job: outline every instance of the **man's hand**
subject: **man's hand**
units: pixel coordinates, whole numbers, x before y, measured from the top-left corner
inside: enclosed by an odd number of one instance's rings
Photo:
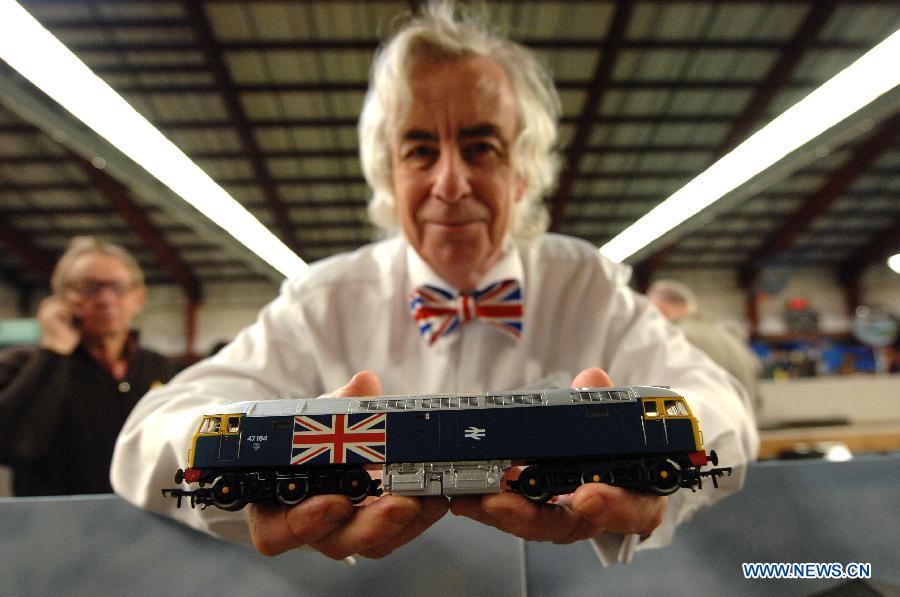
[[[363,506],[354,507],[347,497],[338,495],[317,495],[291,507],[275,503],[250,504],[247,511],[252,540],[257,550],[266,555],[275,555],[307,544],[331,558],[338,559],[355,554],[372,558],[384,557],[418,536],[447,512],[449,503],[444,497],[420,498],[386,495],[379,498],[369,498]],[[371,372],[356,373],[348,384],[333,393],[334,397],[368,396],[381,394],[379,379]]]
[[[62,355],[71,355],[81,339],[80,331],[74,325],[74,315],[70,306],[63,298],[53,295],[42,300],[38,309],[37,318],[42,334],[40,346]]]
[[[517,493],[507,492],[483,496],[454,497],[451,506],[452,513],[465,516],[528,540],[566,544],[590,538],[604,532],[619,534],[638,534],[646,538],[661,523],[667,506],[666,498],[628,490],[600,483],[588,483],[579,487],[573,494],[560,497],[555,503],[537,504]],[[572,382],[572,387],[598,387],[613,386],[612,381],[604,371],[594,368],[582,371]],[[519,470],[510,471],[510,477],[517,477]]]

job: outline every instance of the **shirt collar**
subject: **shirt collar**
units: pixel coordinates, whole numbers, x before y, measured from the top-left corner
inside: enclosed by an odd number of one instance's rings
[[[520,254],[515,243],[507,236],[503,246],[503,253],[498,261],[477,284],[476,288],[480,289],[500,280],[511,279],[516,279],[519,283],[523,296],[525,291],[524,270]],[[432,270],[413,247],[407,242],[406,253],[407,269],[409,273],[410,291],[424,285],[433,285],[459,293],[459,289],[444,280]]]

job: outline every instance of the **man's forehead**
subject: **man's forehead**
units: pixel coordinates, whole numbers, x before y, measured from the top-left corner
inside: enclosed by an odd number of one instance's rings
[[[123,273],[130,277],[131,273],[130,269],[126,263],[120,258],[116,256],[99,253],[85,253],[74,260],[69,271],[69,278],[77,276],[89,276],[93,279],[107,279],[115,277],[120,277]]]
[[[410,93],[409,102],[399,120],[414,123],[452,116],[460,125],[468,128],[484,122],[498,127],[502,126],[512,113],[517,112],[514,87],[511,79],[504,69],[493,60],[485,57],[466,57],[452,60],[436,62],[420,61],[413,64],[409,72],[409,82]]]
[[[468,126],[460,127],[456,132],[456,136],[461,139],[471,138],[494,137],[502,138],[503,134],[498,125],[488,122],[484,122]],[[437,140],[438,135],[434,130],[419,128],[411,123],[408,129],[401,130],[401,141],[432,141]]]

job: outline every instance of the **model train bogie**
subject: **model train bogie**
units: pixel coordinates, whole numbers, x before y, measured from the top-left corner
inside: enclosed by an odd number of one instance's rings
[[[191,443],[189,468],[176,474],[176,483],[199,484],[199,489],[164,489],[162,494],[178,498],[190,497],[191,504],[237,510],[247,503],[275,500],[291,507],[314,495],[339,494],[358,504],[385,491],[411,496],[485,494],[510,489],[535,502],[544,502],[557,495],[572,493],[583,484],[600,482],[665,496],[681,488],[699,489],[705,475],[716,479],[731,470],[727,468],[702,469],[711,462],[716,467],[718,456],[704,452],[700,429],[685,400],[669,388],[644,386],[610,388],[555,389],[536,392],[488,392],[483,394],[282,400],[233,404],[204,416]],[[513,463],[527,463],[516,481],[500,482]],[[376,467],[381,469],[385,488],[365,470]],[[550,433],[551,429],[566,429],[566,435]]]

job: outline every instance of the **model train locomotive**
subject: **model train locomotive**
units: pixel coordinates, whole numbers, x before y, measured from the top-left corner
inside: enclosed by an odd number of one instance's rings
[[[384,491],[413,496],[499,493],[504,472],[514,465],[525,465],[516,481],[508,481],[508,488],[538,503],[571,492],[585,482],[601,482],[664,496],[682,488],[702,488],[702,477],[711,477],[714,483],[731,468],[702,469],[708,464],[717,465],[717,456],[703,449],[701,431],[684,398],[666,387],[631,386],[472,394],[281,400],[235,403],[204,415],[191,444],[188,469],[176,471],[175,483],[198,483],[198,489],[163,488],[163,495],[178,498],[190,497],[191,506],[210,504],[226,510],[238,510],[247,503],[275,499],[290,506],[317,494],[344,494],[355,504]],[[368,470],[383,468],[382,479],[372,479]]]

